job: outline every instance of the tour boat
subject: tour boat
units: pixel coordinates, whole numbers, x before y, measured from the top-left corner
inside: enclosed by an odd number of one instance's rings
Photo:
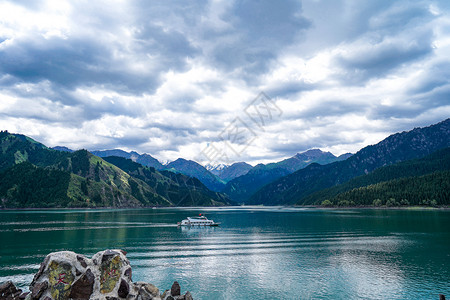
[[[186,219],[182,220],[182,221],[177,223],[178,226],[217,226],[221,223],[217,223],[212,220],[207,219],[205,216],[201,216],[201,215],[198,217],[189,217]]]

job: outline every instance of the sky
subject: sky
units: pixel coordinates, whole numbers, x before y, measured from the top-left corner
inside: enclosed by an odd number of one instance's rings
[[[312,148],[319,148],[337,155],[358,150],[397,132],[433,124],[450,117],[450,1],[362,1],[358,0],[262,1],[205,0],[175,1],[136,1],[132,0],[84,1],[0,0],[0,129],[27,135],[50,147],[65,146],[74,149],[102,150],[116,148],[150,154],[163,162],[184,158],[212,164],[245,161],[253,164],[276,161]]]

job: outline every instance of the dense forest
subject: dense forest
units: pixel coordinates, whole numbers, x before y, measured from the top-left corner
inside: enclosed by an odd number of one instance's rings
[[[357,206],[361,205],[366,206],[386,206],[390,207],[397,206],[422,205],[427,206],[435,206],[448,205],[450,197],[450,171],[439,171],[427,175],[401,178],[353,189],[347,192],[342,193],[329,200],[324,200],[322,203],[323,206]]]
[[[4,201],[8,200],[8,207],[62,207],[71,206],[71,199],[67,196],[67,191],[70,181],[71,173],[57,170],[50,170],[37,167],[28,162],[23,162],[12,167],[5,172],[0,172],[0,198]]]
[[[401,186],[396,186],[394,179],[406,178],[412,181],[416,180],[418,176],[429,174],[440,171],[450,171],[450,147],[437,151],[425,157],[418,159],[410,160],[377,169],[369,174],[357,177],[345,183],[329,188],[321,190],[307,197],[305,201],[318,205],[322,203],[326,200],[325,205],[338,205],[338,202],[346,200],[353,201],[353,205],[370,205],[373,203],[365,198],[355,199],[354,195],[361,193],[363,187],[370,187],[372,189],[382,183],[386,185],[389,181],[392,189],[388,194],[402,193],[404,192],[395,190]],[[443,198],[445,186],[446,185],[434,185],[434,197],[435,198],[440,195],[441,203],[448,202]],[[417,201],[413,199],[415,197],[410,195],[410,204],[419,204],[420,200],[427,200],[421,198]],[[386,195],[377,197],[377,199],[384,199],[384,204],[390,196]],[[435,184],[431,182],[423,183],[425,179],[421,179],[421,189],[423,184],[428,185],[433,185]],[[349,195],[353,195],[351,199],[345,195]],[[417,196],[421,192],[417,190]],[[430,180],[434,177],[432,177],[425,180]],[[401,196],[396,196],[397,199]]]

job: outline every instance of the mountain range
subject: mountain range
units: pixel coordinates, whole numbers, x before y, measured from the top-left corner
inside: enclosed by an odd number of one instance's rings
[[[238,201],[242,202],[242,198],[234,192],[235,186],[239,184],[240,190],[254,192],[265,184],[304,167],[313,162],[324,164],[339,160],[342,160],[352,155],[348,153],[337,157],[329,152],[323,152],[318,149],[312,149],[305,152],[299,153],[292,157],[275,163],[270,163],[266,165],[260,164],[254,167],[244,162],[239,162],[228,165],[221,164],[216,166],[212,166],[208,165],[204,166],[194,161],[180,158],[167,164],[160,163],[157,159],[146,153],[140,154],[134,151],[129,152],[119,149],[114,149],[110,150],[99,150],[89,151],[94,155],[104,158],[110,156],[114,156],[126,158],[148,167],[152,167],[159,171],[166,170],[197,178],[206,186],[211,190],[218,192],[225,191]],[[67,152],[73,152],[73,150],[63,146],[58,146],[51,149]],[[241,178],[227,185],[227,183],[237,178],[248,174],[248,178],[246,177]]]
[[[245,203],[256,192],[265,185],[305,167],[312,163],[323,164],[327,164],[332,162],[344,160],[351,156],[351,154],[345,154],[338,157],[329,152],[324,152],[318,149],[312,149],[302,153],[299,153],[292,157],[276,163],[263,164],[259,164],[251,169],[244,175],[235,178],[228,182],[223,190],[223,192],[230,196],[231,199],[240,203]]]
[[[228,205],[233,204],[226,195],[212,192],[197,179],[181,174],[169,172],[160,172],[151,167],[147,167],[124,158],[117,159],[109,158],[110,162],[92,154],[86,150],[79,150],[74,152],[53,150],[30,138],[19,134],[11,134],[3,130],[0,134],[0,146],[2,150],[0,154],[0,191],[1,207],[7,208],[24,207],[137,207],[160,206],[213,206]]]
[[[229,182],[231,180],[237,177],[242,176],[246,174],[253,168],[251,165],[244,162],[236,162],[238,163],[234,163],[231,165],[225,165],[221,164],[219,167],[209,168],[209,170],[207,165],[206,168],[212,173],[217,176],[225,182]]]
[[[448,205],[450,201],[450,118],[437,124],[391,135],[377,144],[368,146],[353,154],[345,154],[338,157],[318,149],[312,149],[276,163],[260,164],[253,167],[243,161],[232,165],[203,166],[196,162],[180,158],[167,164],[162,164],[150,155],[124,151],[119,149],[96,151],[79,150],[74,151],[65,147],[50,148],[24,135],[0,131],[0,207],[6,208],[23,207],[136,207],[159,206],[210,206],[229,205],[238,203],[262,205],[322,205],[327,206],[384,205],[388,206],[403,205]]]
[[[289,205],[296,204],[303,205],[314,204],[313,200],[307,197],[313,193],[323,189],[344,183],[354,178],[371,172],[378,168],[407,160],[423,157],[433,152],[450,146],[450,118],[437,124],[422,128],[416,128],[410,131],[394,134],[375,145],[367,146],[345,160],[325,165],[321,165],[314,163],[305,168],[283,177],[268,184],[253,194],[247,203],[252,204],[279,205]]]
[[[140,154],[134,151],[128,152],[118,149],[114,149],[112,150],[101,150],[90,151],[92,154],[102,158],[110,156],[116,156],[125,158],[133,160],[133,161],[148,167],[152,167],[158,170],[164,169],[164,166],[156,159],[150,155],[145,153],[144,154]]]

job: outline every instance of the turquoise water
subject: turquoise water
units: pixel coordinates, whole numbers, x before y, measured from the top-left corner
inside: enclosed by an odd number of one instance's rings
[[[180,282],[182,291],[190,290],[195,299],[430,299],[437,299],[440,292],[450,298],[450,210],[333,210],[278,208],[234,208],[212,209],[194,209],[85,210],[17,211],[0,211],[0,282],[11,279],[23,287],[27,287],[45,255],[52,251],[69,250],[90,256],[98,251],[110,248],[118,248],[128,251],[127,255],[133,267],[133,281],[150,281],[162,290],[169,288],[175,279]],[[222,225],[216,228],[178,228],[174,224],[184,218],[202,213]]]

